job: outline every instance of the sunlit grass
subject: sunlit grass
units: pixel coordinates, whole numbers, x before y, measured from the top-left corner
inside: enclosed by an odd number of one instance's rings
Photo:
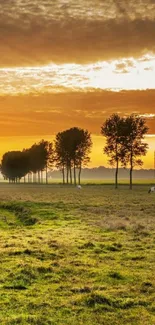
[[[114,179],[110,178],[97,179],[93,178],[85,179],[87,178],[82,178],[81,180],[81,184],[87,185],[91,184],[96,185],[114,185]],[[155,184],[155,178],[151,177],[153,178],[147,179],[133,179],[133,184],[136,185],[145,185]],[[49,178],[48,181],[48,185],[54,185],[54,184],[58,185],[62,185],[62,178]],[[119,180],[118,184],[122,185],[129,185],[129,179],[122,179],[124,178],[120,179]],[[28,186],[39,185],[40,187],[40,184],[27,183],[24,183],[24,180],[21,180],[20,185],[23,184],[25,185],[23,186]],[[9,181],[1,180],[1,184],[4,184],[9,185],[8,182]],[[44,185],[46,185],[46,181],[44,178]]]
[[[47,186],[1,185],[0,192],[0,252],[1,256],[0,273],[0,289],[1,293],[0,310],[0,324],[8,325],[17,324],[34,324],[38,325],[55,324],[61,325],[63,324],[74,325],[85,324],[91,325],[104,324],[151,325],[155,324],[155,280],[154,275],[155,229],[154,225],[155,195],[147,193],[147,186],[135,186],[131,192],[127,186],[121,186],[119,190],[114,190],[112,185],[102,186],[83,186],[81,191],[74,187],[54,185]]]

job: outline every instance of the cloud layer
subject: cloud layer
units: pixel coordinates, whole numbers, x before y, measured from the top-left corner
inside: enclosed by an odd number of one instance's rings
[[[136,0],[138,1],[112,0],[108,1],[104,0],[72,0],[68,1],[64,0],[34,0],[33,3],[29,0],[1,0],[0,5],[1,18],[0,22],[1,38],[0,46],[1,58],[0,67],[13,66],[22,66],[46,64],[53,62],[60,63],[74,62],[79,63],[85,63],[133,56],[137,57],[149,52],[155,52],[155,4],[153,0]]]
[[[155,57],[146,55],[137,60],[131,59],[133,58],[111,61],[105,61],[92,64],[63,64],[59,65],[53,64],[40,67],[4,68],[0,69],[0,95],[6,95],[27,94],[32,93],[37,94],[46,93],[75,91],[93,91],[96,89],[140,89],[155,88],[155,80],[154,76],[155,72]]]
[[[16,96],[8,96],[0,98],[0,136],[34,136],[41,135],[41,136],[54,134],[60,131],[73,126],[79,126],[85,129],[86,127],[91,133],[100,134],[100,129],[101,125],[109,115],[116,113],[123,115],[128,115],[132,112],[146,117],[150,134],[155,134],[155,112],[154,108],[155,98],[155,90],[147,90],[145,91],[126,91],[116,92],[108,91],[82,92],[78,92],[47,94],[43,94],[39,96],[30,95]]]

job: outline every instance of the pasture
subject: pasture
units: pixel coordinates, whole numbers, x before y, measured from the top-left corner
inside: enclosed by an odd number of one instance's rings
[[[148,185],[136,185],[131,192],[124,184],[116,191],[112,185],[83,186],[81,190],[71,187],[56,185],[43,186],[27,185],[16,185],[2,184],[0,188],[0,293],[0,325],[7,325],[25,324],[40,325],[155,325],[155,193],[148,194]]]

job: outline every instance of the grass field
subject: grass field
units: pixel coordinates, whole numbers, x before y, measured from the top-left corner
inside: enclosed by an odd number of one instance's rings
[[[86,179],[82,178],[81,181],[82,184],[87,185],[114,185],[114,180],[115,182],[114,176],[113,178],[107,179]],[[145,179],[146,178],[140,179],[134,178],[133,180],[133,184],[136,185],[155,185],[155,178]],[[50,183],[48,184],[62,184],[62,179],[49,178],[48,182]],[[124,185],[129,185],[129,179],[125,178],[127,179],[119,179],[119,184]],[[45,180],[44,181],[45,183]]]
[[[148,187],[140,185],[135,187],[130,191],[127,186],[121,186],[118,190],[114,190],[112,185],[100,186],[83,186],[82,191],[72,187],[65,187],[57,185],[43,186],[5,185],[0,185],[0,298],[0,325],[26,324],[47,325],[98,325],[102,324],[115,325],[155,325],[155,193],[147,194]]]

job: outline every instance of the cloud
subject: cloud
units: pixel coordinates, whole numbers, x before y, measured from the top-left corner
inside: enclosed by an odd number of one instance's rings
[[[115,68],[114,73],[129,73],[129,70],[125,67],[127,67],[127,64],[123,62],[124,63],[119,63],[115,65]]]
[[[1,66],[19,66],[47,64],[51,62],[62,63],[70,62],[85,63],[133,56],[138,57],[143,54],[149,52],[155,52],[155,46],[154,42],[155,36],[155,3],[150,0],[140,0],[128,2],[124,0],[112,0],[108,1],[99,0],[95,1],[91,0],[81,0],[77,1],[73,0],[68,1],[62,0],[53,1],[47,0],[34,0],[33,3],[29,0],[1,0],[0,6],[1,16],[0,24],[1,34],[0,50],[1,54]]]
[[[151,113],[151,114],[146,113],[144,114],[140,114],[140,116],[145,118],[146,119],[150,119],[155,118],[155,114]]]
[[[1,97],[5,100],[0,102],[0,136],[31,136],[55,134],[60,131],[73,126],[77,126],[88,129],[92,133],[100,134],[101,125],[111,114],[116,113],[122,116],[126,116],[134,112],[146,118],[150,134],[155,134],[155,116],[154,112],[155,90],[137,91],[125,91],[117,92],[100,90],[93,92],[76,92],[48,94],[42,94],[39,96],[30,95]]]
[[[146,71],[153,71],[154,67],[147,67],[143,69]]]
[[[155,88],[154,72],[152,68],[155,62],[155,55],[152,61],[145,61],[143,56],[143,60],[125,59],[121,60],[97,62],[92,64],[52,64],[44,66],[8,68],[0,68],[0,94],[5,95],[28,94],[33,93],[37,95],[41,93],[56,93],[72,91],[91,91],[97,89],[140,89]],[[149,78],[147,77],[149,72]]]
[[[125,59],[122,61],[123,60],[117,61],[119,62],[115,64],[115,70],[112,72],[117,73],[128,73],[132,70],[130,69],[136,68],[135,62],[136,63],[132,58],[132,60],[130,59]]]

